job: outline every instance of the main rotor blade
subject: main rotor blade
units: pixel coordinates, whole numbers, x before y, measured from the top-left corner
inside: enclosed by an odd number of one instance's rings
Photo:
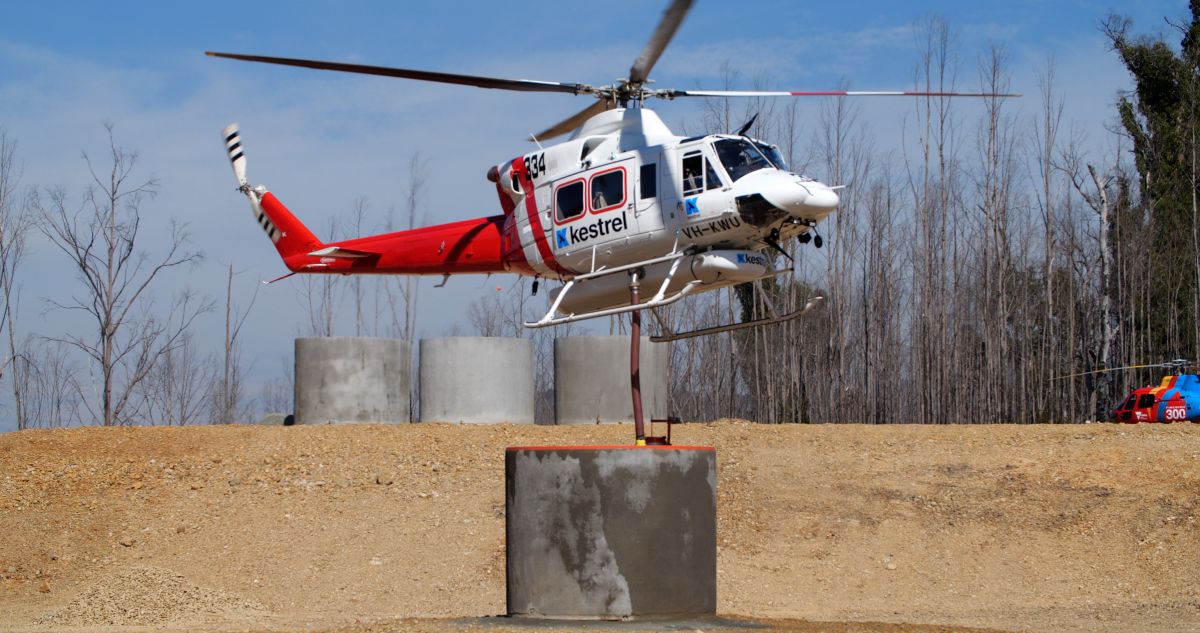
[[[630,70],[628,81],[634,84],[641,84],[646,81],[651,70],[658,60],[665,48],[669,44],[692,5],[692,0],[675,0],[665,12],[657,28],[639,56],[635,61]]]
[[[748,91],[726,90],[664,90],[651,93],[652,95],[666,98],[687,97],[811,97],[838,96],[889,96],[912,97],[1022,97],[1017,93],[981,93],[947,92],[891,91]]]
[[[595,115],[605,111],[608,107],[607,101],[601,100],[597,100],[596,102],[566,119],[561,121],[537,134],[530,140],[540,141],[555,138],[572,131],[580,126],[588,119]]]
[[[1088,375],[1118,371],[1134,369],[1153,368],[1170,368],[1181,369],[1190,365],[1192,363],[1186,359],[1177,359],[1175,360],[1158,363],[1130,365],[1120,367],[1108,368],[1076,373],[1052,378],[1051,380],[1058,380],[1071,378]]]
[[[572,94],[591,92],[591,87],[583,84],[551,82],[522,79],[509,79],[377,66],[288,58],[249,55],[206,51],[207,56],[263,63],[382,76],[479,87],[483,88],[531,92],[552,92]]]

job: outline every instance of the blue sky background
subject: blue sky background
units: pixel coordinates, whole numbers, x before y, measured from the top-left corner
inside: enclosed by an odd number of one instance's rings
[[[619,0],[602,3],[528,2],[519,3],[307,2],[74,2],[6,3],[0,23],[0,124],[17,142],[25,186],[65,185],[75,196],[88,181],[82,151],[100,157],[106,152],[104,122],[114,123],[119,144],[139,152],[142,175],[159,179],[162,193],[142,207],[150,252],[170,218],[186,221],[207,262],[198,269],[173,276],[159,291],[164,301],[173,286],[190,285],[214,297],[223,294],[223,267],[231,261],[242,273],[237,291],[248,298],[257,282],[286,272],[237,195],[218,135],[224,124],[240,121],[252,182],[265,184],[320,235],[361,196],[369,200],[371,220],[383,225],[389,206],[403,207],[408,160],[420,150],[429,174],[425,207],[430,224],[498,213],[494,189],[483,177],[490,166],[528,151],[524,136],[588,105],[585,97],[512,93],[209,59],[204,50],[324,59],[508,77],[603,84],[625,75],[667,3]],[[1009,50],[1012,89],[1027,94],[1013,109],[1032,118],[1038,107],[1036,74],[1050,56],[1057,60],[1059,93],[1065,97],[1067,124],[1100,148],[1116,94],[1130,82],[1097,27],[1111,9],[1133,18],[1135,32],[1174,35],[1163,18],[1185,19],[1188,5],[1181,0],[1113,3],[1019,0],[997,3],[857,1],[806,3],[779,0],[735,3],[699,0],[653,73],[659,87],[721,87],[721,65],[727,60],[740,74],[742,88],[759,76],[778,89],[829,89],[845,81],[854,89],[910,88],[917,58],[912,24],[934,13],[946,18],[958,34],[959,87],[975,88],[977,57],[995,43]],[[262,289],[245,337],[256,380],[274,379],[303,322],[294,279]],[[60,258],[40,236],[33,237],[25,264],[18,331],[43,334],[86,326],[62,313],[45,312],[44,297],[65,299],[78,288]],[[510,286],[516,278],[463,277],[435,290],[436,280],[422,280],[418,338],[466,328],[465,307],[483,293]],[[862,101],[862,119],[882,151],[896,147],[909,102]],[[698,122],[698,103],[651,104],[676,131]],[[201,337],[216,342],[224,325],[215,313],[198,324]],[[813,133],[819,99],[804,103],[805,134]],[[973,106],[961,106],[967,122]]]

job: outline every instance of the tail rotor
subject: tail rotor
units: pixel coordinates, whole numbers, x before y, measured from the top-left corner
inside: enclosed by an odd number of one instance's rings
[[[222,135],[225,141],[227,151],[235,177],[239,185],[239,189],[244,190],[249,187],[246,172],[246,160],[241,142],[239,127],[237,123],[233,123],[224,128]]]
[[[276,198],[262,186],[250,186],[247,176],[246,159],[241,139],[239,127],[235,122],[223,128],[222,136],[235,178],[238,183],[238,189],[248,200],[253,217],[284,259],[311,252],[321,246],[321,241],[306,227]]]

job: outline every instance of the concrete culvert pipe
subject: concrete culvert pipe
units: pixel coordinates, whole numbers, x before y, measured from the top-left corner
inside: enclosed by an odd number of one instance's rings
[[[555,411],[557,424],[632,423],[633,413],[630,382],[630,356],[631,338],[627,336],[576,336],[555,339],[554,355],[555,365]],[[642,337],[640,351],[640,383],[646,422],[652,418],[665,419],[669,414],[669,345],[651,343],[647,337]]]
[[[424,339],[420,342],[419,374],[420,378],[420,422],[488,423],[533,423],[535,413],[533,355],[532,340],[503,337],[444,337]]]
[[[355,423],[406,423],[411,421],[410,409],[411,359],[409,342],[399,339],[360,337],[319,337],[295,339],[295,424]]]

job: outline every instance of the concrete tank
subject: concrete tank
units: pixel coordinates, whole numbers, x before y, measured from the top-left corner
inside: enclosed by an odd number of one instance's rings
[[[574,336],[554,339],[556,424],[582,424],[632,422],[633,416],[630,382],[630,354],[631,338],[627,336]],[[642,337],[640,351],[640,379],[646,425],[652,417],[661,419],[668,417],[669,381],[668,365],[670,349],[668,345],[651,343],[647,337]]]
[[[439,421],[473,423],[534,423],[534,393],[533,344],[529,339],[501,337],[446,337],[421,339],[419,365],[420,387],[420,422]]]
[[[408,342],[400,339],[360,337],[319,337],[295,339],[295,424],[354,423],[410,423],[411,350]]]
[[[654,616],[715,615],[716,603],[716,452],[710,447],[509,447],[506,452],[506,561],[508,615],[529,617],[607,619]]]

